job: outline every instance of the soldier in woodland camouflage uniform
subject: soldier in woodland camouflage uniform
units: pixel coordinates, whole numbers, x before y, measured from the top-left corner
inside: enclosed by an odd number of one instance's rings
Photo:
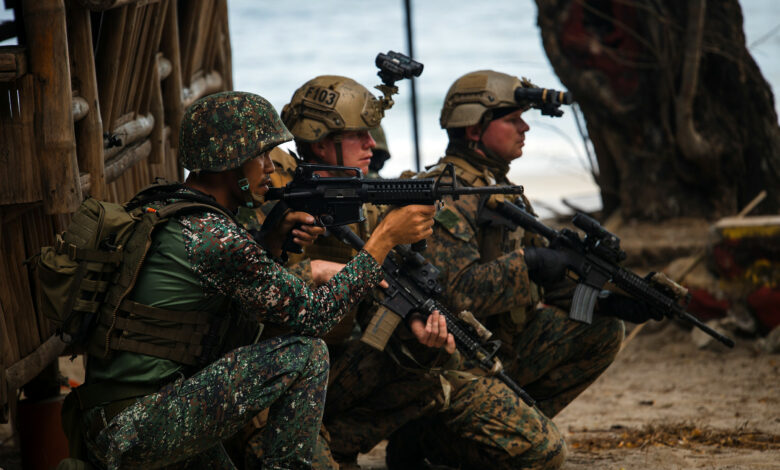
[[[263,409],[270,410],[265,442],[262,469],[295,469],[311,467],[312,450],[321,421],[328,370],[328,351],[319,336],[330,329],[367,292],[381,280],[380,265],[391,245],[417,240],[429,234],[433,207],[411,206],[389,213],[365,248],[337,274],[312,269],[313,280],[325,284],[314,291],[277,263],[283,239],[295,224],[303,224],[296,232],[296,242],[307,245],[322,232],[309,214],[290,212],[260,247],[228,214],[240,205],[261,203],[273,168],[267,152],[292,137],[272,107],[264,98],[249,93],[229,92],[208,96],[194,103],[185,113],[180,139],[181,163],[191,172],[184,186],[147,210],[153,211],[187,194],[199,195],[225,210],[221,212],[197,211],[172,218],[152,235],[152,244],[130,297],[142,307],[140,313],[177,311],[183,323],[204,312],[221,321],[211,325],[217,333],[217,359],[200,366],[186,365],[169,358],[130,352],[119,347],[107,357],[88,357],[85,384],[72,394],[82,412],[80,421],[90,461],[103,468],[234,468],[220,442],[237,431]],[[243,330],[256,321],[271,321],[288,327],[293,333],[235,349],[227,342],[225,331]],[[121,338],[143,342],[143,333],[126,331]]]
[[[473,312],[504,343],[499,355],[509,375],[536,400],[537,420],[526,420],[523,434],[530,450],[537,448],[540,429],[554,426],[550,420],[597,378],[615,358],[624,334],[623,318],[639,322],[649,319],[645,306],[628,298],[612,295],[601,301],[598,314],[591,325],[570,320],[566,311],[546,303],[570,289],[564,277],[564,266],[556,252],[543,246],[542,239],[480,217],[488,199],[447,200],[435,218],[434,236],[430,239],[426,257],[441,270],[446,302],[456,311],[463,309]],[[441,115],[441,126],[448,131],[449,141],[445,156],[420,177],[435,177],[441,173],[446,163],[453,163],[460,184],[468,186],[511,184],[507,177],[510,162],[522,155],[525,134],[529,129],[522,116],[530,104],[515,102],[516,88],[533,86],[530,82],[502,73],[487,70],[467,74],[457,80],[447,93]],[[438,415],[411,423],[391,437],[388,447],[388,462],[400,462],[394,468],[411,468],[424,457],[433,462],[460,467],[459,462],[470,461],[468,468],[496,468],[501,458],[495,452],[481,453],[453,430],[460,420],[468,419],[467,412],[450,417]],[[525,449],[506,449],[508,453],[518,452],[514,468],[556,468],[564,458],[544,461],[525,458]],[[485,396],[474,396],[473,400],[491,403]],[[528,407],[521,402],[519,412],[528,413]],[[457,397],[452,400],[459,408],[461,401]]]
[[[327,429],[319,443],[315,469],[337,468],[328,451],[341,463],[341,468],[354,468],[357,452],[366,452],[409,422],[424,415],[438,416],[459,445],[468,451],[456,465],[462,468],[521,468],[526,465],[542,468],[555,467],[562,461],[565,448],[558,430],[538,409],[527,406],[507,387],[495,378],[477,376],[463,371],[458,355],[449,356],[421,347],[406,328],[398,328],[384,353],[355,340],[340,343],[331,336],[329,344],[333,359],[324,422]],[[362,145],[356,150],[342,150],[341,155],[332,146],[327,157],[322,154],[322,138],[334,130],[329,125],[346,115],[344,106],[336,109],[341,113],[325,113],[322,105],[329,95],[319,92],[320,88],[335,92],[340,96],[349,96],[354,88],[344,92],[343,85],[355,83],[341,77],[327,76],[312,80],[298,90],[289,105],[285,106],[282,117],[296,138],[297,148],[306,161],[333,165],[339,163],[360,167],[367,166],[373,142],[368,135],[360,136]],[[339,261],[338,255],[350,250],[335,240],[321,238],[305,251],[308,256]],[[263,436],[255,434],[249,443],[248,462],[256,455]],[[405,458],[387,463],[400,469],[418,463]],[[371,107],[359,99],[355,119],[364,129],[368,126],[360,121],[360,111]],[[418,458],[438,450],[434,442],[426,452],[412,456]],[[325,123],[317,118],[322,114],[330,117]],[[323,98],[318,102],[305,99],[312,96]],[[350,119],[341,119],[350,127]],[[445,324],[438,332],[447,332]],[[332,108],[341,103],[335,99]],[[361,234],[362,227],[354,227]],[[362,327],[367,322],[361,318]]]

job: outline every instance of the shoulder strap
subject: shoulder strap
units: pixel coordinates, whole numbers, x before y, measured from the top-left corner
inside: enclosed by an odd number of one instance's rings
[[[187,212],[194,212],[204,210],[218,213],[236,222],[235,217],[219,205],[185,200],[165,205],[165,206],[158,210],[158,214],[161,219],[166,219],[175,215],[181,215]]]
[[[494,179],[487,171],[478,169],[463,159],[452,155],[448,155],[440,160],[440,164],[452,163],[455,168],[455,173],[458,178],[464,181],[465,185],[478,187],[490,185],[490,179]]]
[[[238,225],[240,224],[230,210],[221,205],[213,198],[205,194],[201,194],[189,191],[181,192],[176,192],[182,189],[188,188],[181,184],[154,185],[146,188],[137,194],[125,205],[125,209],[129,212],[145,204],[158,201],[162,202],[167,199],[177,199],[177,202],[166,204],[158,211],[161,218],[167,218],[188,211],[192,212],[203,210],[214,212],[221,214]]]

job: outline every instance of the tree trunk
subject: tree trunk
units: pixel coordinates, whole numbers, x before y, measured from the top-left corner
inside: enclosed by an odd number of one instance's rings
[[[605,215],[618,211],[626,219],[661,220],[683,216],[715,219],[736,213],[764,188],[770,195],[755,212],[776,214],[780,208],[780,131],[772,92],[745,45],[742,12],[737,0],[654,0],[536,0],[543,43],[554,70],[582,108],[599,164],[597,181],[601,189]]]

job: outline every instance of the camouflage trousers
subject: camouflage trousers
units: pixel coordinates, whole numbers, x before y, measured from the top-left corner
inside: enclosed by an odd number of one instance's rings
[[[551,419],[599,376],[615,358],[623,337],[623,325],[619,320],[597,317],[591,325],[571,321],[565,312],[549,307],[536,310],[534,317],[516,337],[511,349],[514,354],[503,357],[509,375],[537,400],[537,406],[529,407],[497,379],[457,380],[457,374],[444,374],[452,388],[448,398],[433,400],[442,390],[439,378],[429,378],[400,370],[387,355],[373,352],[366,347],[355,346],[352,352],[337,360],[331,373],[324,422],[331,436],[330,447],[335,455],[349,456],[370,450],[378,441],[391,435],[387,451],[389,468],[414,468],[414,463],[423,459],[457,468],[528,469],[558,468],[562,465],[566,451],[564,440]]]
[[[297,336],[283,336],[233,350],[188,379],[180,379],[164,387],[157,393],[145,396],[110,420],[105,428],[94,436],[86,434],[87,447],[98,465],[111,469],[126,468],[235,468],[222,447],[221,441],[236,433],[263,409],[269,409],[269,424],[265,429],[263,469],[293,469],[310,468],[315,440],[321,425],[328,371],[328,351],[321,339]],[[100,419],[101,407],[86,410],[84,421],[87,426]]]

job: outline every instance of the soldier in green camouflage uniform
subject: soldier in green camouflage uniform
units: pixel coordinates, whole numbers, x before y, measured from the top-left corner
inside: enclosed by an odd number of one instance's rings
[[[461,422],[472,419],[473,403],[496,404],[493,398],[464,389],[468,405],[459,397],[453,398],[455,415],[441,414],[410,423],[391,438],[388,447],[388,461],[401,463],[390,468],[411,468],[424,457],[430,461],[462,468],[498,468],[497,462],[513,462],[512,468],[556,468],[564,459],[538,460],[535,450],[544,454],[546,444],[538,440],[546,428],[554,426],[550,420],[597,378],[615,358],[625,333],[620,317],[643,322],[649,318],[645,306],[628,298],[612,296],[601,302],[598,314],[591,325],[570,320],[566,310],[549,304],[554,302],[565,308],[572,285],[563,279],[564,265],[555,252],[543,246],[542,239],[480,215],[490,201],[463,198],[457,201],[447,200],[435,218],[434,236],[430,239],[426,257],[441,270],[446,302],[456,311],[463,309],[473,312],[504,343],[499,355],[509,375],[537,401],[535,417],[523,421],[526,448],[504,449],[515,457],[509,461],[494,451],[486,452],[469,444],[457,430]],[[525,132],[530,129],[521,116],[530,106],[514,101],[516,88],[533,86],[529,81],[493,71],[477,71],[460,77],[449,90],[441,113],[441,126],[448,131],[449,143],[445,156],[422,177],[436,177],[447,163],[453,163],[459,183],[468,186],[511,184],[506,175],[511,161],[521,156]],[[513,412],[528,413],[528,407],[522,405]]]
[[[181,161],[191,172],[183,188],[167,197],[169,203],[184,193],[200,194],[226,209],[221,213],[201,210],[173,218],[157,230],[130,297],[148,311],[168,309],[181,312],[181,321],[205,311],[223,320],[217,331],[239,330],[256,321],[270,321],[289,327],[291,334],[234,349],[219,336],[219,358],[203,366],[188,366],[173,359],[117,350],[105,358],[88,356],[85,385],[72,394],[80,402],[82,430],[90,461],[103,468],[234,468],[220,443],[264,409],[269,409],[262,469],[310,469],[314,442],[320,428],[328,371],[328,351],[319,337],[331,328],[367,292],[381,280],[380,265],[391,246],[424,237],[430,233],[432,206],[415,206],[391,212],[364,249],[337,274],[312,272],[323,285],[313,291],[274,260],[281,254],[281,243],[294,224],[304,224],[296,231],[296,242],[309,245],[323,230],[313,226],[313,216],[291,212],[261,247],[226,214],[243,204],[261,203],[273,166],[268,156],[269,149],[292,138],[271,105],[264,98],[248,93],[228,92],[211,95],[196,102],[185,112],[180,139]],[[143,336],[127,331],[119,336],[143,342]],[[162,200],[148,211],[167,203]]]

